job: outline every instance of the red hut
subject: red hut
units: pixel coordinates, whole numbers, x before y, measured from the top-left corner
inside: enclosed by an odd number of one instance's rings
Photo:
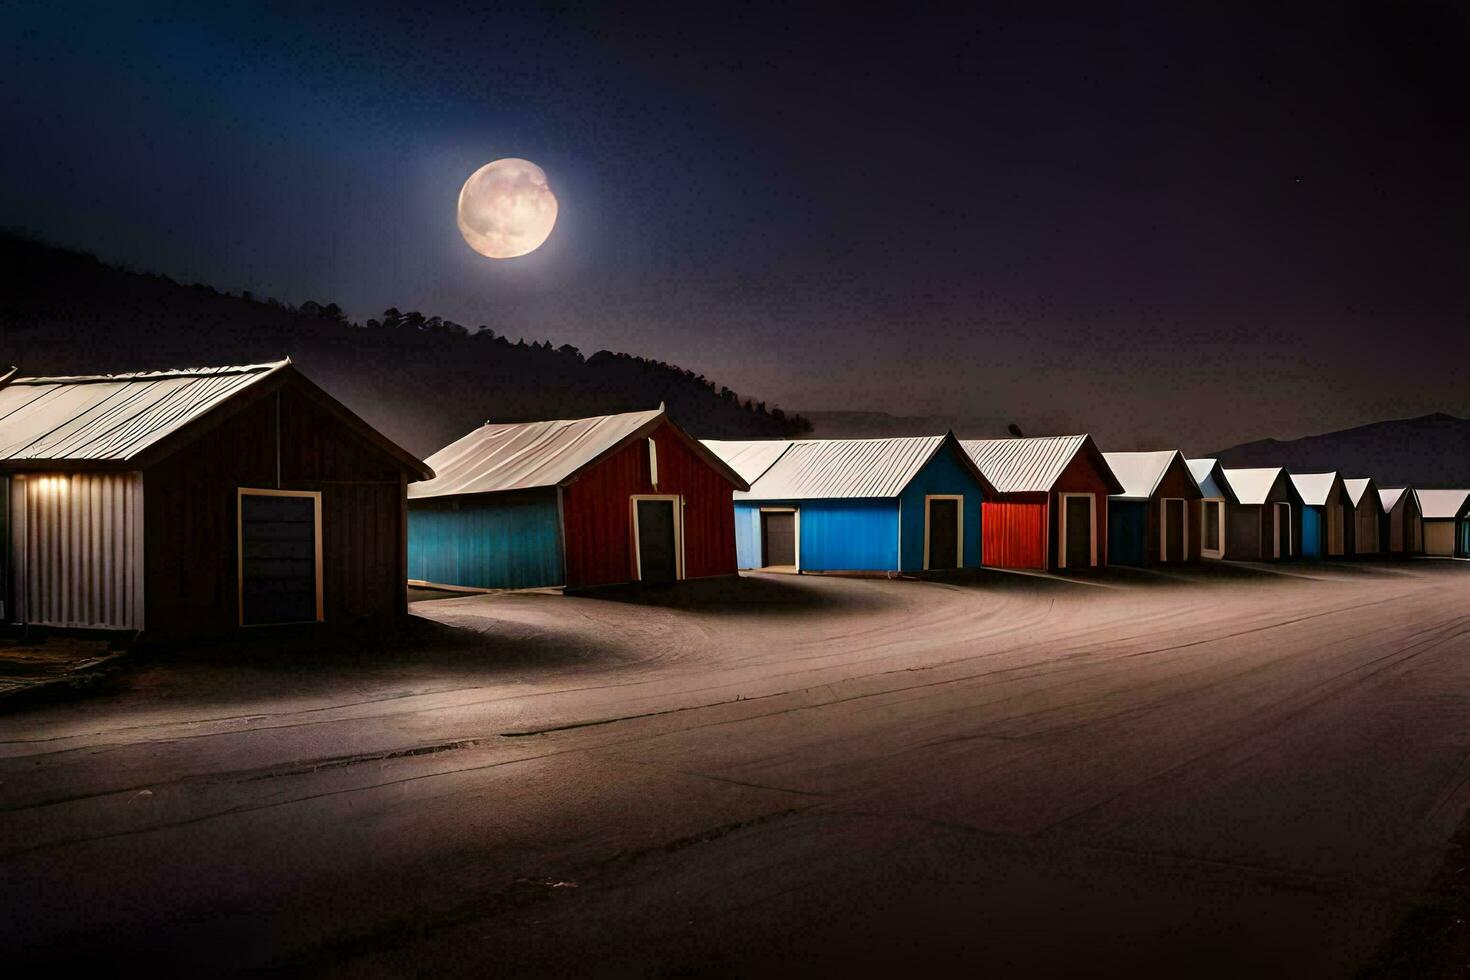
[[[997,493],[984,499],[982,515],[982,561],[987,565],[1006,568],[1067,569],[1107,565],[1107,496],[1125,492],[1091,438],[1085,435],[964,441],[963,446]]]
[[[409,502],[409,580],[416,582],[480,589],[521,588],[561,585],[578,588],[635,581],[666,581],[737,573],[732,492],[748,485],[717,456],[674,424],[661,409],[584,419],[484,425],[435,454],[437,478],[413,486]]]

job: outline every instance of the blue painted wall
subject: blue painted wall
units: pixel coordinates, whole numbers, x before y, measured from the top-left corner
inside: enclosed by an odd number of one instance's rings
[[[1464,557],[1470,556],[1470,520],[1461,520],[1459,523],[1459,556]]]
[[[923,569],[925,534],[925,496],[937,494],[963,494],[963,567],[974,568],[981,566],[981,549],[982,489],[968,469],[959,462],[950,447],[942,446],[940,450],[914,477],[900,495],[902,526],[902,571],[917,572]]]
[[[479,588],[532,588],[563,584],[563,566],[557,531],[557,507],[555,493],[533,495],[497,495],[410,501],[408,507],[408,577],[415,580]]]
[[[760,567],[761,548],[758,511],[761,506],[796,507],[799,511],[799,557],[801,569],[805,571],[861,570],[884,571],[897,569],[898,503],[892,499],[839,499],[829,500],[736,502],[737,561],[742,569]]]
[[[1120,500],[1109,499],[1108,504],[1108,554],[1110,563],[1133,566],[1145,565],[1144,559],[1148,510],[1148,501]]]
[[[1308,505],[1303,507],[1302,530],[1302,557],[1321,557],[1322,551],[1321,530],[1322,508],[1316,506]]]

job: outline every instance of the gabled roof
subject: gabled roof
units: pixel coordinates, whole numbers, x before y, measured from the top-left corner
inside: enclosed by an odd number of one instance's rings
[[[1398,503],[1400,499],[1410,488],[1406,487],[1384,487],[1379,490],[1381,506],[1385,513],[1391,512]]]
[[[1290,477],[1294,486],[1305,504],[1313,506],[1324,506],[1338,478],[1336,470],[1328,472],[1304,474],[1291,473]]]
[[[795,443],[785,440],[706,440],[701,442],[745,479],[747,483],[754,483]]]
[[[633,440],[650,434],[663,423],[740,490],[749,484],[715,454],[673,424],[662,407],[656,410],[579,419],[516,423],[486,423],[432,455],[428,461],[438,475],[435,479],[409,487],[410,499],[555,487],[568,483],[589,466]]]
[[[296,370],[289,358],[269,363],[99,375],[13,378],[0,382],[0,461],[23,468],[59,463],[106,466],[147,465],[198,435],[212,413],[237,399],[263,396],[293,379],[309,397],[367,439],[420,480],[433,475],[424,463],[386,438]]]
[[[999,493],[1046,492],[1051,490],[1067,467],[1079,453],[1085,452],[1092,457],[1105,482],[1110,483],[1109,493],[1123,493],[1123,488],[1088,434],[1060,436],[978,440],[962,440],[962,446]]]
[[[860,439],[806,440],[791,442],[788,448],[752,485],[748,493],[736,493],[736,499],[785,500],[857,498],[891,498],[900,495],[921,469],[948,444],[955,450],[956,457],[980,485],[984,494],[994,493],[989,482],[974,465],[951,433],[941,436]]]
[[[1257,505],[1265,503],[1273,487],[1285,471],[1280,467],[1260,467],[1256,468],[1223,468],[1221,472],[1240,503],[1244,505]],[[1288,480],[1287,485],[1295,489],[1293,484]]]
[[[1146,500],[1152,497],[1175,459],[1183,460],[1182,454],[1175,450],[1163,451],[1102,453],[1109,467],[1124,488],[1123,493],[1114,495],[1126,499]],[[1190,479],[1199,488],[1191,472]]]
[[[1422,517],[1426,519],[1453,519],[1460,513],[1470,495],[1470,490],[1460,489],[1449,489],[1429,490],[1415,489],[1415,493]]]
[[[1233,490],[1223,476],[1223,470],[1216,458],[1186,459],[1190,473],[1206,499],[1221,498],[1238,502]]]
[[[1345,488],[1355,508],[1359,506],[1364,495],[1370,486],[1374,486],[1372,478],[1352,478],[1343,480]]]

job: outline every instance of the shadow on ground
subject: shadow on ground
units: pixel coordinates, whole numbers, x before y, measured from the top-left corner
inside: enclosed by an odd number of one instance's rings
[[[839,576],[752,572],[739,575],[665,583],[637,583],[580,590],[573,594],[579,598],[706,613],[761,616],[824,613],[850,613],[891,608],[901,601],[890,589],[888,579],[840,576],[846,582],[867,581],[872,587],[859,589],[834,587],[825,581]]]

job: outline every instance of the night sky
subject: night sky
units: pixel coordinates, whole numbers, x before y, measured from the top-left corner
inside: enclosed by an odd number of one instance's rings
[[[1030,433],[1090,429],[1110,448],[1212,449],[1266,435],[1285,437],[1438,410],[1470,416],[1470,79],[1470,17],[1460,5],[1162,5],[1105,13],[1040,13],[1033,3],[967,17],[814,17],[795,5],[653,16],[598,6],[515,13],[480,7],[344,7],[340,13],[303,15],[292,6],[120,12],[51,3],[5,7],[0,96],[8,148],[0,157],[0,224],[140,269],[296,302],[335,301],[361,320],[392,304],[534,340],[627,351],[665,359],[792,410],[851,409],[1017,421]],[[479,165],[510,155],[542,165],[560,201],[559,223],[545,247],[525,258],[495,262],[472,253],[454,225],[458,188]]]

